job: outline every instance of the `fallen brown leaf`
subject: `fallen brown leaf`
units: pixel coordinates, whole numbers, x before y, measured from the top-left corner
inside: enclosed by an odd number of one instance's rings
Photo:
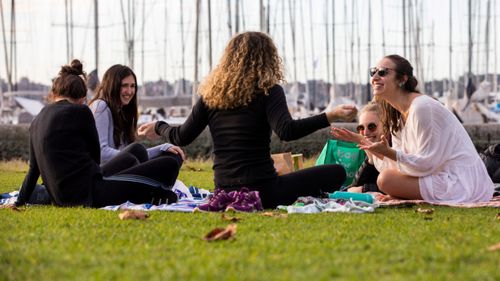
[[[489,247],[488,248],[489,251],[496,251],[500,250],[500,243],[498,243]]]
[[[127,210],[119,214],[119,218],[122,220],[132,219],[143,220],[147,219],[149,217],[149,213],[142,211],[131,210]]]
[[[225,240],[233,238],[236,233],[237,224],[229,224],[225,229],[223,228],[216,228],[211,231],[203,237],[203,239],[210,242],[213,241]]]
[[[222,213],[221,218],[221,219],[226,221],[237,222],[241,220],[241,218],[228,216],[224,213]]]
[[[417,213],[421,213],[431,215],[429,214],[433,214],[434,210],[435,209],[429,208],[431,209],[419,208],[414,211]]]
[[[497,213],[497,215],[495,217],[496,220],[500,220],[500,213]]]
[[[288,214],[284,213],[267,212],[265,212],[261,214],[262,216],[271,217],[277,217],[284,218],[288,217]]]

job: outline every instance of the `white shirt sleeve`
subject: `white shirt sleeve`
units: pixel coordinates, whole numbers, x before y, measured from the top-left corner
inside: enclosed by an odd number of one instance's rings
[[[401,149],[397,150],[396,154],[398,167],[401,172],[410,176],[421,177],[432,174],[441,164],[446,155],[447,142],[453,137],[453,131],[451,131],[446,118],[440,114],[440,110],[436,110],[436,104],[423,101],[414,102],[410,111],[405,130],[405,135],[401,139],[407,143],[401,143]]]

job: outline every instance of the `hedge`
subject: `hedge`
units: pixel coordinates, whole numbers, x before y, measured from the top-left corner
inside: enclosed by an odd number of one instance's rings
[[[29,152],[28,144],[29,140],[28,131],[29,125],[0,125],[0,160],[20,159],[27,160]],[[317,155],[321,150],[327,138],[329,138],[329,128],[325,128],[298,140],[289,142],[280,141],[278,137],[273,134],[271,144],[271,153],[290,151],[293,153],[301,153],[306,157],[311,157]],[[482,151],[488,146],[492,144],[500,143],[500,124],[478,124],[470,125],[463,125],[471,137],[478,151]],[[193,143],[183,148],[189,158],[210,158],[212,149],[212,142],[207,128]],[[355,123],[339,123],[334,125],[340,127],[345,127],[351,130],[355,129]],[[145,146],[151,146],[160,143],[161,141],[152,142],[144,141]]]

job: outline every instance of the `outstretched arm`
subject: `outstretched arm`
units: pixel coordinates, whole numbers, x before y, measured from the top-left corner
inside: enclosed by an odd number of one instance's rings
[[[344,128],[331,127],[330,133],[334,138],[342,141],[351,142],[355,143],[360,144],[363,139],[364,139],[362,135],[353,132]]]

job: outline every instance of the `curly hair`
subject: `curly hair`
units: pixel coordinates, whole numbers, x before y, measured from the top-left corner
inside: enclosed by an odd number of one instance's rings
[[[199,93],[208,107],[212,109],[224,110],[247,106],[257,95],[262,94],[269,95],[268,90],[275,85],[284,81],[282,60],[278,54],[277,49],[272,39],[266,34],[259,32],[245,32],[234,36],[229,42],[219,63],[200,86]]]

